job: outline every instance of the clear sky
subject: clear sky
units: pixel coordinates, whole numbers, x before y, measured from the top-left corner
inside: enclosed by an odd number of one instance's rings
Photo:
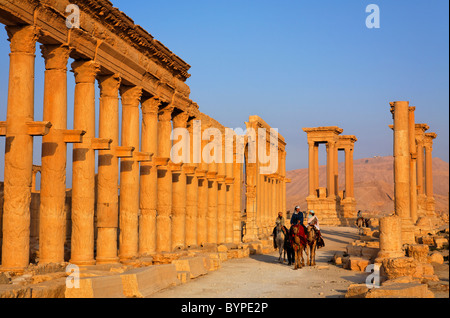
[[[387,126],[393,123],[388,102],[407,99],[416,109],[416,123],[428,123],[431,131],[438,134],[434,147],[433,155],[449,162],[449,2],[445,0],[369,0],[314,0],[182,0],[160,1],[136,0],[112,0],[113,4],[135,21],[191,66],[191,77],[186,81],[191,89],[191,99],[199,104],[201,111],[231,128],[244,127],[249,115],[258,115],[283,135],[287,142],[287,170],[305,168],[308,164],[308,148],[302,127],[338,126],[344,129],[344,134],[356,135],[355,158],[393,155],[393,133]],[[6,40],[6,33],[2,27],[0,34],[0,120],[6,119],[9,44]],[[43,61],[36,61],[36,121],[42,118]],[[366,28],[366,6],[373,3],[380,7],[380,29]],[[322,148],[320,161],[326,162]],[[39,164],[40,159],[36,158],[34,163]],[[0,149],[4,149],[3,140]]]

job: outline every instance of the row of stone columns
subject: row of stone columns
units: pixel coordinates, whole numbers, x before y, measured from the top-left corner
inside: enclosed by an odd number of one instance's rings
[[[430,210],[430,214],[434,214],[434,205],[432,181],[432,141],[436,138],[436,134],[432,133],[424,134],[428,127],[426,124],[415,124],[414,107],[410,107],[408,101],[397,101],[390,104],[394,122],[392,128],[394,132],[394,194],[395,214],[401,218],[402,244],[412,244],[415,242],[414,233],[414,225],[418,218],[419,201],[424,199],[423,187],[425,183],[426,194],[425,205],[425,210]],[[425,160],[423,159],[424,147],[425,149]],[[425,170],[425,182],[423,175]]]
[[[34,73],[35,47],[39,32],[32,26],[6,27],[11,45],[7,119],[1,126],[6,139],[2,255],[2,270],[22,270],[29,263],[30,213],[30,202],[33,160],[33,136],[43,136],[42,154],[39,249],[41,263],[59,263],[64,261],[64,249],[66,230],[65,197],[66,193],[66,143],[73,143],[71,263],[85,265],[121,262],[130,263],[137,257],[210,243],[239,243],[241,214],[240,203],[242,163],[175,164],[170,161],[172,124],[174,128],[191,128],[195,116],[179,110],[171,103],[165,103],[158,97],[143,91],[141,87],[124,83],[119,74],[108,74],[96,61],[77,57],[71,66],[75,79],[73,130],[67,130],[67,65],[71,50],[67,45],[45,44],[41,46],[46,68],[44,90],[44,122],[34,122]],[[97,80],[100,88],[99,137],[95,136],[96,121],[95,110],[95,84]],[[98,151],[98,169],[97,186],[95,179],[95,151]],[[120,102],[122,107],[121,122],[121,134],[119,142]],[[142,110],[142,131],[139,130],[140,105]],[[97,231],[97,240],[95,245],[95,216]]]

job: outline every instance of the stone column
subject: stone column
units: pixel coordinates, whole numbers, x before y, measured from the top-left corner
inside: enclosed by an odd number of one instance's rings
[[[425,133],[429,128],[429,126],[425,124],[415,124],[415,136],[417,147],[417,158],[416,162],[417,168],[417,190],[418,194],[417,197],[418,209],[417,207],[418,216],[422,216],[426,215],[426,205],[425,184],[424,173],[425,169],[424,150],[424,145]]]
[[[172,249],[181,249],[185,247],[186,235],[186,195],[187,191],[186,184],[186,178],[185,169],[182,169],[172,172],[173,178],[173,187],[172,216]],[[189,116],[187,112],[182,112],[173,117],[173,128],[175,129],[179,128],[186,129]],[[182,138],[179,142],[185,142],[183,149],[188,149],[189,145],[185,144],[190,140]],[[177,144],[176,140],[173,144]]]
[[[328,141],[326,146],[327,154],[327,197],[334,198],[335,198],[335,175],[334,171],[335,167],[335,151],[336,146],[334,141]]]
[[[228,161],[225,163],[226,169],[226,183],[225,181],[226,189],[226,208],[225,227],[226,225],[225,234],[225,243],[233,243],[233,225],[234,203],[234,186],[233,167],[233,163]],[[231,144],[233,141],[231,139]]]
[[[206,217],[207,235],[207,243],[218,243],[218,222],[218,188],[217,171],[214,171],[210,164],[209,170],[207,174],[208,186],[208,212]]]
[[[157,198],[157,177],[158,175],[155,160],[151,162],[141,163],[140,172],[140,208],[141,212],[139,222],[139,256],[147,256],[156,252],[156,238]],[[158,113],[161,102],[157,96],[152,98],[144,97],[141,104],[142,113],[141,144],[141,151],[156,154],[158,149]]]
[[[233,174],[234,178],[233,189],[234,194],[233,199],[233,239],[233,243],[237,244],[241,243],[241,207],[242,201],[241,203],[242,185],[242,163],[238,163],[237,160],[236,142],[234,143],[233,170]]]
[[[94,61],[88,60],[77,60],[71,64],[75,77],[74,112],[74,129],[86,131],[82,143],[74,144],[73,149],[72,180],[72,212],[71,263],[78,265],[91,265],[95,264],[94,255],[94,237],[95,181],[95,152],[97,140],[95,138],[95,80],[99,67]]]
[[[156,221],[157,237],[156,252],[172,252],[172,247],[171,239],[172,237],[172,224],[171,220],[172,216],[172,173],[167,164],[158,166],[157,195],[157,216]],[[171,122],[173,109],[173,105],[169,105],[160,110],[158,117],[158,158],[163,161],[169,161],[170,157],[170,153],[172,146],[171,136],[172,126]]]
[[[402,251],[402,221],[401,217],[397,215],[392,216],[384,217],[380,219],[380,249],[378,253],[377,258],[375,262],[379,263],[385,258],[392,258],[403,257],[404,253]]]
[[[415,224],[418,218],[417,215],[418,202],[417,199],[417,150],[415,138],[415,114],[414,116],[415,107],[409,107],[409,126],[408,128],[409,132],[410,154],[410,200],[411,204],[410,215],[412,223]]]
[[[225,243],[226,237],[226,208],[227,200],[226,202],[227,197],[226,190],[227,192],[226,177],[225,152],[225,147],[224,149],[225,141],[225,134],[222,137],[222,142],[220,146],[222,149],[222,153],[221,162],[217,163],[218,170],[218,174],[217,178],[218,182],[218,218],[217,222],[218,240],[219,244]]]
[[[402,242],[408,244],[414,244],[415,240],[410,213],[411,206],[410,195],[410,154],[409,131],[409,102],[405,101],[398,101],[391,104],[391,110],[394,120],[394,194],[395,214],[401,217],[402,221]]]
[[[67,128],[67,66],[70,50],[67,46],[55,45],[42,45],[41,48],[45,63],[44,96],[43,119],[52,123],[52,128],[42,140],[41,175],[39,226],[39,249],[40,255],[39,264],[64,262],[64,245],[66,237],[66,217],[65,206],[66,184],[66,154],[67,150],[66,143],[69,132]],[[82,137],[80,131],[78,138]]]
[[[315,143],[314,148],[314,188],[317,190],[319,187],[319,144],[317,143]],[[317,197],[317,192],[315,192],[315,196]]]
[[[183,167],[189,167],[190,171],[187,173],[186,186],[186,245],[188,247],[198,247],[198,196],[199,180],[196,171],[198,168],[198,164],[194,163],[194,151],[197,151],[198,144],[194,145],[194,118],[188,122],[187,128],[189,132],[190,142],[190,164],[184,164]]]
[[[432,164],[432,160],[433,140],[438,136],[434,133],[425,133],[425,140],[424,144],[425,150],[425,177],[426,199],[426,204],[427,214],[431,216],[435,215],[435,203],[433,191],[433,185]]]
[[[310,197],[316,197],[315,178],[315,143],[312,141],[308,141],[309,149],[309,168],[308,172],[309,194]]]
[[[99,151],[98,156],[97,208],[97,251],[96,260],[97,264],[110,264],[118,262],[117,250],[118,244],[117,239],[119,214],[118,195],[119,163],[118,156],[121,156],[119,145],[119,88],[121,80],[118,75],[106,75],[98,77],[100,92],[99,123],[99,138],[112,138],[111,149]],[[130,150],[128,156],[131,156],[132,151]]]
[[[201,156],[201,162],[198,167],[196,174],[198,178],[198,222],[197,227],[198,235],[197,240],[199,245],[203,245],[208,241],[207,234],[207,229],[208,201],[208,178],[207,180],[208,165]],[[200,132],[200,152],[202,155],[204,147],[208,144],[208,140],[203,140],[202,136],[205,128],[203,124]]]
[[[35,46],[37,38],[35,27],[29,26],[7,26],[6,28],[9,38],[11,51],[10,56],[6,127],[5,154],[4,189],[2,260],[2,270],[14,270],[21,271],[29,264],[30,216],[31,191],[33,156],[33,137],[29,132],[29,127],[28,123],[32,123],[34,119],[34,76]]]
[[[139,220],[139,196],[140,166],[135,151],[132,158],[122,158],[120,164],[120,211],[119,218],[120,222],[119,251],[119,258],[122,263],[126,263],[131,261],[138,256],[138,246],[139,238],[138,234]],[[121,144],[124,146],[134,147],[137,151],[140,146],[140,142],[139,137],[140,133],[139,128],[139,108],[142,89],[136,86],[127,86],[121,85],[120,90],[122,105],[122,117]]]

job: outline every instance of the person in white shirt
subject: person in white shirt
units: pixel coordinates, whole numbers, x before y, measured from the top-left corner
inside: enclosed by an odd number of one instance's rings
[[[317,239],[317,247],[320,248],[324,246],[325,244],[321,235],[319,224],[319,221],[313,210],[310,210],[307,220],[307,224],[310,226],[314,226],[315,227],[318,238]]]

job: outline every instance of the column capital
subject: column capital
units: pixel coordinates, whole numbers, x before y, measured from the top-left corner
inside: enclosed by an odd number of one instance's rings
[[[120,88],[119,87],[122,102],[122,106],[126,106],[139,107],[140,101],[142,94],[142,88],[138,86],[129,86],[121,85]]]
[[[101,98],[108,97],[118,98],[118,93],[121,82],[121,78],[118,74],[114,74],[112,75],[101,75],[97,77],[98,83],[98,85],[100,89],[100,94]]]
[[[72,70],[72,71],[75,75],[75,80],[76,84],[85,83],[94,83],[96,78],[96,76],[100,69],[100,67],[97,63],[92,60],[85,60],[79,59],[81,60],[76,60],[71,64]]]
[[[159,111],[158,116],[159,121],[167,122],[172,120],[172,115],[174,108],[172,105],[169,105]]]
[[[152,96],[154,97],[147,98],[143,98],[141,104],[142,113],[145,114],[158,114],[159,109],[160,105],[161,107],[162,101],[158,96]]]
[[[19,53],[34,54],[35,52],[36,42],[38,38],[39,33],[39,29],[31,25],[21,26],[6,26],[5,28],[7,32],[8,37],[8,41],[10,41],[10,45],[11,53]]]
[[[173,121],[174,128],[186,128],[187,126],[187,122],[189,118],[189,114],[186,112],[182,112],[174,116]]]
[[[48,44],[44,44],[40,46],[41,50],[41,54],[45,61],[45,70],[58,70],[67,71],[67,65],[69,57],[71,50],[67,45],[58,45],[60,44],[52,45]]]

